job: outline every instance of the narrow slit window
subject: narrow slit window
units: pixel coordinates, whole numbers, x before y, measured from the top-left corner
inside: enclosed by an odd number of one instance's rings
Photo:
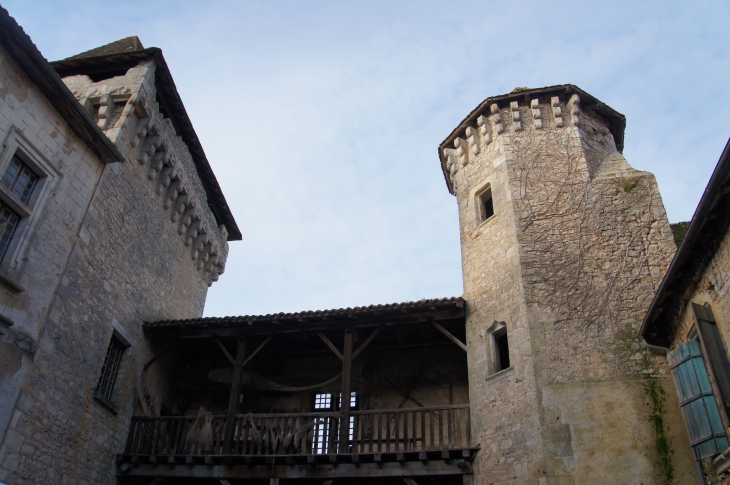
[[[98,395],[110,401],[112,398],[114,385],[116,380],[122,355],[126,346],[115,336],[112,336],[105,358],[96,391]]]
[[[508,341],[506,328],[504,327],[494,332],[493,337],[494,342],[495,364],[495,371],[499,371],[504,370],[510,367],[510,362]]]
[[[476,198],[476,204],[477,218],[479,223],[485,221],[493,216],[494,216],[494,208],[491,187],[487,187],[487,188],[478,194]]]
[[[2,183],[11,193],[18,200],[25,204],[29,203],[32,193],[38,181],[37,175],[24,163],[15,155],[10,162],[2,178]]]

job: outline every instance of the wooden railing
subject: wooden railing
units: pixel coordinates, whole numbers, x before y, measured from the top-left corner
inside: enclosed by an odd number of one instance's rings
[[[209,426],[193,428],[196,416],[146,417],[133,417],[125,451],[126,455],[168,456],[195,455],[283,455],[334,454],[338,448],[338,432],[341,419],[339,413],[321,413],[236,415],[233,441],[230,450],[225,452],[223,439],[226,416],[213,416]],[[358,411],[351,411],[348,452],[353,454],[415,452],[437,450],[468,449],[471,443],[469,404],[424,408]]]

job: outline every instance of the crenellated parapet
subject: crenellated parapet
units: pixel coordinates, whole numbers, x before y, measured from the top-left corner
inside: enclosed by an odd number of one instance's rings
[[[592,144],[597,140],[606,146],[613,145],[611,149],[621,151],[623,147],[624,116],[573,85],[563,85],[539,89],[527,89],[519,88],[507,95],[488,98],[469,115],[442,143],[439,150],[443,172],[450,192],[454,195],[457,188],[456,174],[470,163],[486,156],[495,143],[518,132],[557,130],[571,130]]]
[[[150,190],[159,200],[160,209],[168,214],[168,219],[175,228],[196,267],[209,286],[224,272],[228,249],[228,232],[224,224],[219,224],[209,206],[206,192],[188,146],[178,134],[171,119],[165,116],[159,106],[155,78],[155,62],[150,60],[128,70],[125,75],[95,82],[83,75],[63,78],[66,83],[98,125],[130,163],[138,169],[149,185]]]

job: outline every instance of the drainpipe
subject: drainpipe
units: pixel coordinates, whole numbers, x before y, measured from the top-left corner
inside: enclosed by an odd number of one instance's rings
[[[643,346],[648,349],[657,352],[661,353],[666,355],[670,350],[669,348],[649,344],[643,336],[641,336],[640,339]]]

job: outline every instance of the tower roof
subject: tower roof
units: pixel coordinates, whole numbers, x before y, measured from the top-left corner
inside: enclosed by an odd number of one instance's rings
[[[538,96],[545,97],[559,95],[569,96],[576,94],[580,97],[581,105],[591,109],[604,118],[605,122],[615,141],[618,152],[622,152],[624,145],[624,134],[626,122],[625,116],[573,84],[564,84],[533,89],[524,87],[515,88],[511,93],[485,98],[449,135],[439,146],[438,150],[443,172],[449,191],[453,193],[446,165],[444,150],[457,137],[462,137],[467,127],[476,126],[478,117],[483,114],[488,115],[489,105],[496,104],[503,107],[514,101],[524,102],[529,105],[530,100]]]
[[[63,60],[49,63],[61,77],[77,75],[87,75],[93,80],[99,80],[114,76],[124,75],[128,69],[136,66],[141,62],[151,59],[155,61],[155,82],[160,110],[163,115],[171,120],[176,132],[187,145],[206,193],[208,204],[213,213],[218,224],[223,224],[227,228],[229,241],[241,240],[242,236],[202,146],[176,87],[172,76],[160,48],[144,48],[137,37],[129,37]]]
[[[66,59],[75,59],[93,57],[133,52],[143,50],[144,48],[140,40],[137,36],[130,36],[108,44],[89,50],[68,58]]]
[[[83,107],[79,103],[71,92],[16,21],[7,11],[0,6],[0,43],[38,89],[66,121],[68,125],[76,134],[103,163],[125,162],[123,157],[99,128]]]

